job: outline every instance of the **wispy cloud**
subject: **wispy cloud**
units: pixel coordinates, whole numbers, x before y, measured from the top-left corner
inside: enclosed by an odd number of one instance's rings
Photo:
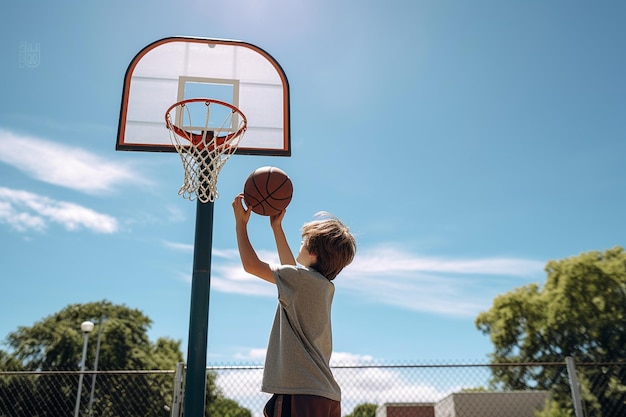
[[[194,248],[193,244],[181,243],[177,242],[165,241],[162,243],[167,247],[176,251],[187,252],[188,252],[192,253]]]
[[[415,311],[441,315],[464,317],[475,317],[479,312],[489,308],[494,298],[499,294],[531,282],[537,282],[543,279],[544,261],[506,257],[497,257],[473,259],[463,259],[444,257],[427,257],[401,250],[394,250],[390,244],[383,247],[361,249],[353,263],[344,270],[335,282],[338,289],[348,291],[354,296],[369,300],[372,304],[383,304]],[[216,258],[213,264],[212,285],[217,291],[247,295],[275,297],[275,290],[265,282],[251,276],[243,271],[237,250],[214,250],[213,254]],[[271,264],[279,262],[274,251],[258,251],[260,258]],[[192,250],[193,246],[169,243],[170,248]],[[188,282],[192,281],[189,274]]]
[[[481,311],[489,307],[494,297],[503,292],[509,291],[516,287],[541,279],[545,262],[536,260],[502,257],[471,259],[460,259],[440,257],[426,257],[408,252],[385,247],[362,250],[351,266],[346,268],[337,284],[353,293],[375,302],[382,303],[417,311],[454,316],[474,317]]]
[[[114,163],[95,154],[79,148],[64,145],[39,138],[16,134],[0,128],[0,161],[13,166],[35,179],[48,183],[72,189],[89,194],[97,194],[111,191],[115,185],[126,183],[144,183],[147,181],[137,175],[136,170],[124,164]]]
[[[477,274],[524,276],[537,272],[537,267],[542,268],[543,264],[536,261],[512,258],[451,259],[447,258],[427,257],[416,256],[410,253],[396,249],[391,244],[387,247],[380,247],[373,250],[369,250],[362,254],[358,254],[358,260],[349,268],[360,274],[376,275],[381,272],[388,271],[391,266],[394,272],[415,272]]]
[[[256,348],[253,348],[237,353],[234,356],[238,361],[252,363],[261,363],[264,361],[266,354],[266,349]]]
[[[264,281],[254,277],[244,271],[241,265],[238,251],[235,249],[224,250],[213,248],[212,255],[215,259],[212,263],[211,282],[212,288],[221,292],[245,295],[275,297],[275,288],[271,285]],[[173,250],[178,251],[193,252],[193,245],[188,244],[165,241],[164,245]],[[272,264],[278,263],[278,258],[276,254],[272,252],[259,250],[258,253],[261,258]],[[176,278],[191,283],[192,277],[191,272],[185,273],[180,271]]]
[[[112,217],[73,203],[55,200],[25,191],[0,187],[0,223],[5,223],[17,231],[23,232],[31,230],[36,231],[44,231],[50,223],[60,224],[66,229],[72,231],[86,229],[98,233],[114,233],[120,228],[116,219]]]

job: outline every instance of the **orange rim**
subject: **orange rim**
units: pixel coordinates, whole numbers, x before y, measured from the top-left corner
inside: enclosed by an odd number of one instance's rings
[[[214,99],[204,98],[193,98],[180,101],[170,106],[165,113],[165,120],[167,128],[179,136],[189,141],[200,150],[204,149],[204,145],[200,143],[211,133],[211,142],[208,146],[210,150],[214,149],[216,145],[220,146],[234,138],[244,133],[247,128],[247,118],[238,108],[226,102]],[[237,113],[242,119],[242,126],[235,132],[213,138],[211,131],[204,134],[194,133],[181,128],[171,123],[170,118],[170,114],[173,109],[179,106],[183,107],[189,103],[203,102],[207,107],[212,104],[220,105],[229,108],[233,113]]]

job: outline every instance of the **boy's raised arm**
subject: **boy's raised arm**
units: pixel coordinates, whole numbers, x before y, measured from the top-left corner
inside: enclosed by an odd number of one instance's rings
[[[244,270],[249,273],[272,283],[275,283],[273,272],[268,264],[260,260],[250,242],[247,229],[247,225],[250,215],[250,209],[245,210],[242,203],[243,194],[238,194],[232,204],[234,211],[236,226],[236,234],[239,252]]]
[[[282,220],[286,212],[284,209],[283,211],[276,215],[270,216],[270,224],[274,234],[276,244],[280,262],[283,265],[296,265],[296,260],[290,248],[286,237],[284,232],[282,228]]]

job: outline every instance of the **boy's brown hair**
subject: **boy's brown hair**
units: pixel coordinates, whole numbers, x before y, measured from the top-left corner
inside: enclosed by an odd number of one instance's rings
[[[333,280],[341,271],[345,267],[351,263],[356,253],[356,240],[348,228],[339,220],[328,213],[322,212],[316,214],[316,217],[324,217],[307,223],[302,227],[302,235],[305,246],[308,252],[317,256],[317,262],[310,266],[329,280]]]

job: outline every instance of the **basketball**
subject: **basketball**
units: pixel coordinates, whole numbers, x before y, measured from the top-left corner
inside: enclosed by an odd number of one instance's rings
[[[293,188],[292,182],[286,173],[277,167],[265,166],[257,169],[251,173],[245,182],[244,187],[244,202],[252,211],[260,215],[267,216],[271,216],[279,213],[285,209],[289,204],[292,198]]]

